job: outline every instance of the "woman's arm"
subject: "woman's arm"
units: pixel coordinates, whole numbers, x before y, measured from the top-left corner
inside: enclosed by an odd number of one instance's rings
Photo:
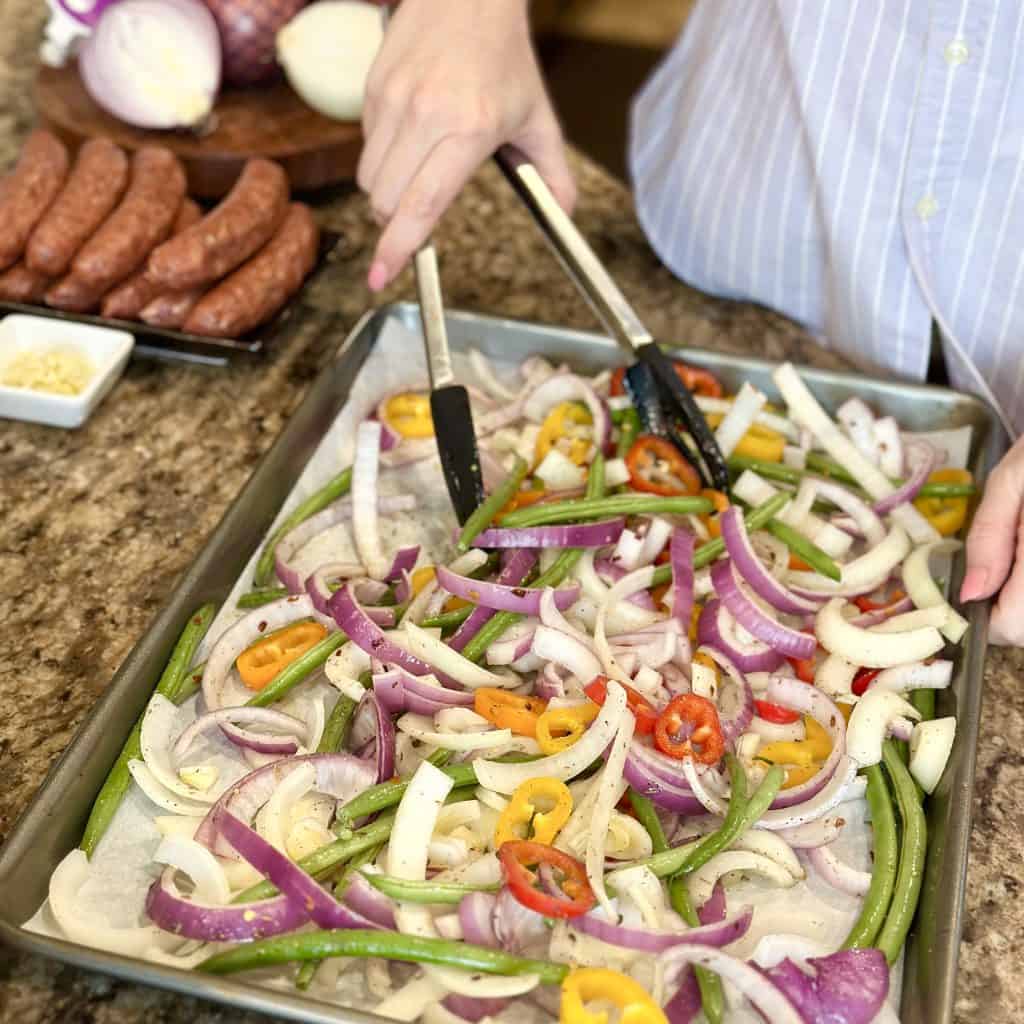
[[[576,191],[566,160],[561,132],[544,86],[530,39],[527,0],[404,0],[389,23],[384,42],[369,76],[363,118],[365,144],[357,175],[358,184],[368,193],[374,213],[384,226],[367,279],[372,290],[382,289],[397,275],[475,170],[504,142],[516,143],[531,158],[564,207],[571,209]]]

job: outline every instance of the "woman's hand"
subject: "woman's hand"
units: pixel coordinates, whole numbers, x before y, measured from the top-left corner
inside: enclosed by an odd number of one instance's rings
[[[1024,503],[1024,437],[1021,437],[1001,460],[986,482],[983,496],[967,538],[967,568],[960,595],[962,601],[983,599],[1000,592],[990,622],[990,641],[996,644],[1024,646]]]
[[[398,274],[477,167],[505,142],[515,143],[530,157],[563,206],[571,210],[576,190],[567,164],[561,132],[544,87],[530,40],[526,0],[447,1],[443,0],[404,0],[389,24],[383,44],[369,75],[363,118],[365,145],[356,178],[368,195],[375,214],[384,226],[367,279],[372,290],[382,289]]]

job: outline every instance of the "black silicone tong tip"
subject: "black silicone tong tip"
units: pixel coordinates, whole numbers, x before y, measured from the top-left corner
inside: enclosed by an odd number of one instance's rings
[[[431,409],[438,445],[438,450],[447,487],[459,524],[463,525],[484,499],[480,462],[470,404],[466,389],[458,384],[433,391],[431,395]]]

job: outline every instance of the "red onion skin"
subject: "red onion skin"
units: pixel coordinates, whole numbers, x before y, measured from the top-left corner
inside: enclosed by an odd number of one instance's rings
[[[393,900],[373,887],[357,869],[351,872],[345,889],[340,895],[342,900],[350,909],[385,929],[395,929],[394,909],[395,905]]]
[[[661,953],[681,943],[696,943],[718,947],[727,945],[743,937],[749,929],[753,914],[752,908],[747,906],[730,919],[714,922],[681,932],[654,932],[649,930],[628,928],[605,921],[591,913],[570,920],[571,927],[594,938],[616,945],[649,954]]]
[[[670,563],[672,570],[672,578],[673,602],[672,615],[681,625],[686,633],[689,632],[694,602],[694,550],[695,540],[693,534],[681,528],[677,528],[672,531],[670,542]]]
[[[502,584],[476,580],[460,576],[442,566],[437,569],[438,584],[446,591],[456,596],[496,611],[508,611],[529,615],[538,615],[540,611],[540,601],[543,593],[542,589],[526,587],[510,587]],[[571,606],[579,596],[579,584],[554,590],[556,607],[562,611]]]
[[[502,559],[502,568],[497,578],[497,583],[513,586],[521,583],[536,563],[537,559],[535,552],[525,549],[514,549],[506,549],[508,557]],[[462,624],[453,636],[449,639],[448,644],[452,649],[461,652],[466,645],[495,613],[493,610],[478,606]]]
[[[484,892],[475,892],[464,895],[458,906],[458,914],[465,941],[491,948],[499,948],[499,943],[494,931],[493,920],[498,899],[492,894]]]
[[[773,671],[781,665],[784,659],[780,653],[770,648],[758,653],[748,654],[728,643],[724,638],[718,620],[722,605],[718,599],[710,599],[705,604],[698,621],[698,642],[702,645],[722,652],[743,672]]]

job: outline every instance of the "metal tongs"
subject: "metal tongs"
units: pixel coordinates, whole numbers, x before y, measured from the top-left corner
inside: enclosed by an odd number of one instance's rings
[[[612,336],[636,362],[627,370],[625,382],[647,432],[660,434],[670,440],[695,467],[707,486],[727,492],[729,488],[729,475],[722,452],[688,388],[682,382],[671,360],[661,349],[589,245],[525,155],[513,146],[503,146],[495,154],[496,162],[534,218],[568,274]],[[692,437],[696,452],[683,436],[684,430]]]

